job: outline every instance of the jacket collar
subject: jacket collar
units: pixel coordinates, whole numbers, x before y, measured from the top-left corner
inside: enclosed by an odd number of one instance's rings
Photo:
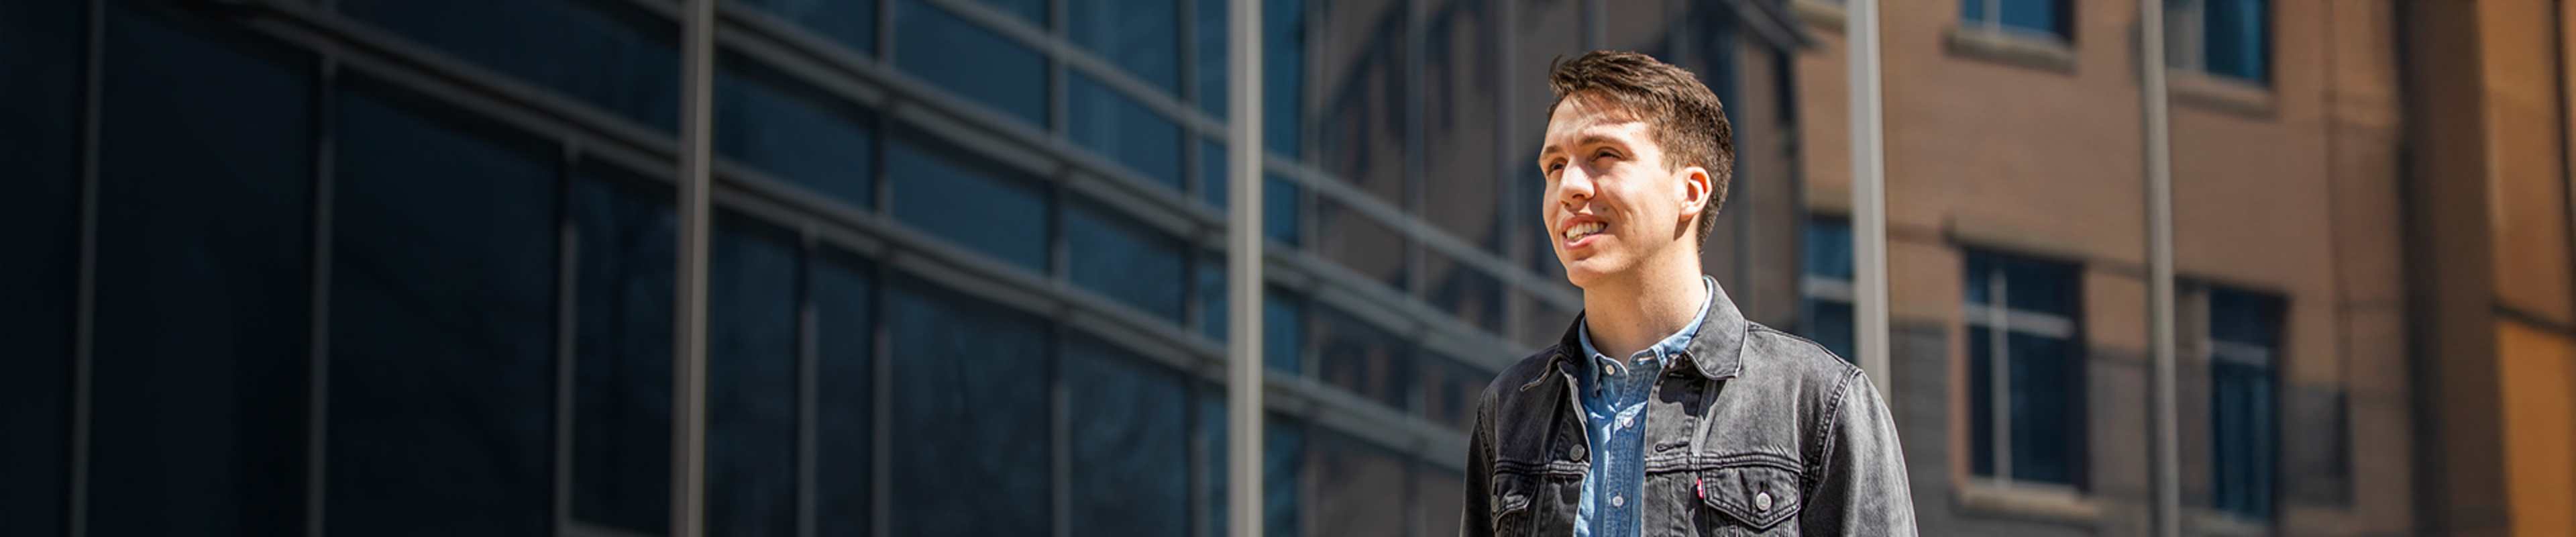
[[[1742,372],[1741,349],[1750,324],[1720,286],[1711,280],[1709,287],[1710,302],[1707,315],[1679,358],[1692,366],[1685,368],[1711,380],[1733,378]],[[1576,360],[1585,359],[1580,354],[1584,315],[1579,313],[1554,348],[1550,368],[1562,375],[1582,370]],[[1541,375],[1522,387],[1526,390],[1546,379],[1561,375]]]

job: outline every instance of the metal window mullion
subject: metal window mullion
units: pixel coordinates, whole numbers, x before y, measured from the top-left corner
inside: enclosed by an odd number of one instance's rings
[[[816,273],[825,263],[814,226],[811,222],[798,226],[799,262],[797,281],[797,326],[796,439],[797,445],[795,494],[796,536],[813,537],[818,533],[819,429],[819,397],[820,375],[819,336],[820,322],[816,296],[817,292]]]
[[[892,535],[893,455],[893,357],[890,298],[892,269],[882,262],[870,264],[872,272],[869,310],[872,334],[869,358],[872,372],[870,382],[871,390],[870,473],[870,512],[871,535]]]
[[[303,518],[306,534],[317,536],[326,534],[330,364],[330,298],[335,220],[334,211],[338,101],[336,90],[339,66],[331,50],[318,51],[313,112],[314,141],[311,218],[308,301],[308,377],[305,470],[305,510]]]
[[[1994,449],[1995,478],[2008,484],[2016,481],[2011,472],[2010,418],[2009,353],[2009,317],[2003,304],[2008,304],[2006,280],[2002,269],[1989,269],[1987,280],[1989,299],[1988,317],[1989,357],[1989,417],[1990,421],[1989,440]]]
[[[89,0],[84,57],[84,108],[82,112],[79,215],[79,268],[74,319],[71,434],[69,452],[68,496],[63,514],[68,536],[86,536],[92,437],[96,316],[96,302],[100,181],[104,64],[105,0]]]
[[[709,235],[711,230],[712,144],[712,84],[714,64],[714,0],[687,0],[684,7],[678,173],[679,234],[675,306],[675,334],[672,520],[670,530],[673,537],[705,536],[704,518],[707,375],[706,309]]]
[[[560,533],[572,528],[573,460],[577,414],[575,397],[578,353],[578,284],[580,260],[578,224],[574,216],[576,169],[580,162],[579,152],[572,143],[560,142],[555,178],[557,243],[555,358],[553,444],[552,457],[551,510],[553,525]],[[308,531],[310,535],[323,535],[318,524]]]
[[[1226,233],[1228,262],[1229,334],[1223,381],[1227,395],[1228,504],[1232,522],[1232,537],[1261,537],[1264,522],[1263,481],[1264,393],[1268,387],[1262,355],[1265,248],[1263,209],[1263,164],[1267,150],[1262,140],[1262,14],[1258,0],[1231,0],[1228,16],[1229,117],[1227,177],[1230,183]]]
[[[1049,400],[1048,410],[1050,429],[1048,445],[1050,458],[1049,475],[1051,534],[1055,537],[1072,537],[1072,456],[1070,446],[1073,426],[1070,408],[1072,403],[1068,381],[1072,343],[1064,323],[1050,323],[1050,341],[1045,383]]]

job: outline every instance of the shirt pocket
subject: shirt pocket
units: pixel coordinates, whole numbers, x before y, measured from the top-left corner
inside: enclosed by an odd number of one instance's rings
[[[1796,525],[1785,522],[1795,517],[1802,507],[1798,472],[1771,466],[1732,466],[1703,470],[1698,477],[1698,493],[1705,511],[1699,519],[1703,521],[1702,535],[1797,535]]]

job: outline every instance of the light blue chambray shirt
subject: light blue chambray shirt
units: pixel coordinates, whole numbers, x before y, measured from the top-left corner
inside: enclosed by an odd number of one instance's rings
[[[1584,475],[1574,530],[1578,537],[1628,537],[1640,535],[1641,513],[1639,504],[1643,482],[1644,409],[1653,387],[1674,354],[1684,351],[1712,309],[1715,281],[1703,274],[1704,296],[1698,315],[1677,332],[1621,361],[1602,355],[1589,338],[1588,320],[1578,335],[1588,366],[1580,376],[1578,399],[1584,411],[1590,454],[1590,471]]]

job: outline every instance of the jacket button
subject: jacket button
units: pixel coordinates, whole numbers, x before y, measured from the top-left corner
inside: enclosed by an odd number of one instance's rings
[[[1772,497],[1766,492],[1764,493],[1757,493],[1753,500],[1754,506],[1757,511],[1766,511],[1772,507]]]

